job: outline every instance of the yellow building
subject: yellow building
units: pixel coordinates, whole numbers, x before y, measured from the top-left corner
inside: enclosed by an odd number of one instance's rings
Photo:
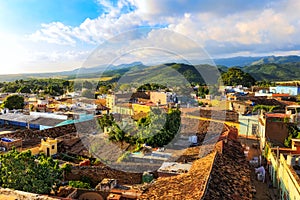
[[[37,146],[30,148],[26,149],[22,149],[23,152],[30,150],[32,154],[33,155],[37,155],[43,152],[47,157],[57,154],[57,139],[52,139],[48,137],[46,140],[42,139],[41,140],[41,144],[38,146]]]
[[[134,114],[137,114],[141,112],[145,113],[149,113],[151,109],[151,106],[150,105],[136,104],[132,104],[132,109],[133,107]]]
[[[40,152],[42,152],[47,156],[51,156],[55,154],[57,154],[57,139],[55,139],[47,138],[46,140],[42,139],[41,138],[41,143]]]
[[[118,113],[124,115],[132,115],[134,114],[133,111],[131,104],[124,104],[122,105],[117,105],[113,106],[112,111],[114,113]]]
[[[106,106],[112,110],[115,104],[115,95],[113,94],[107,94],[106,99]]]
[[[161,92],[150,92],[150,99],[153,103],[158,104],[164,105],[168,103],[168,99],[166,98],[168,98],[167,93]]]

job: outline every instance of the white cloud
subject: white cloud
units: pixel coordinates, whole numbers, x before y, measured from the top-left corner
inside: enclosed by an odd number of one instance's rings
[[[22,63],[27,60],[28,56],[28,53],[25,47],[20,43],[18,38],[14,35],[2,33],[0,33],[0,52],[1,68],[1,72],[2,74],[7,73],[18,73],[22,68]]]
[[[63,23],[59,22],[53,22],[49,24],[41,24],[42,28],[31,35],[28,37],[34,41],[45,41],[49,43],[61,44],[63,45],[67,44],[74,45],[76,42],[73,37],[73,34],[72,27],[64,25]]]
[[[118,2],[117,7],[113,6],[111,2],[108,1],[98,0],[98,3],[103,5],[104,9],[106,12],[95,19],[88,18],[82,23],[78,27],[74,27],[68,26],[59,22],[54,22],[47,24],[41,24],[42,28],[29,36],[30,39],[34,41],[45,41],[51,43],[66,45],[74,45],[77,40],[93,44],[98,44],[112,37],[121,32],[132,29],[141,25],[143,25],[143,21],[135,12],[121,13],[121,11],[130,6],[130,2],[123,0]]]
[[[193,0],[189,1],[185,0],[175,1],[167,0],[163,1],[157,0],[121,0],[115,3],[111,1],[98,0],[99,5],[101,5],[105,12],[95,19],[87,19],[77,27],[73,27],[57,22],[42,25],[41,29],[30,35],[31,40],[65,45],[76,46],[80,42],[96,45],[126,31],[143,26],[162,26],[166,29],[180,33],[194,40],[200,45],[208,50],[212,55],[217,56],[220,54],[239,54],[239,52],[265,53],[283,51],[285,48],[290,51],[296,51],[300,44],[300,40],[298,36],[300,33],[300,15],[298,11],[300,8],[300,3],[296,0],[281,1],[257,0],[247,2],[238,0],[232,0],[226,4],[220,0]],[[131,42],[127,45],[135,45],[149,43],[159,43],[163,41],[171,47],[184,49],[185,44],[174,41],[164,41],[170,39],[161,34],[150,35],[158,30],[154,30],[142,41],[140,37],[133,37]]]

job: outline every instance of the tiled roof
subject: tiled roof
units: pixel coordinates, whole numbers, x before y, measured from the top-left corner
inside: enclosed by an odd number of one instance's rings
[[[265,113],[266,117],[275,118],[283,118],[290,117],[290,115],[289,114],[281,113],[266,113],[266,115]]]
[[[142,195],[140,199],[159,199],[166,200],[164,199],[180,200],[184,199],[188,200],[201,199],[204,193],[206,188],[206,184],[209,178],[211,168],[215,157],[215,153],[212,153],[194,162],[191,169],[188,173],[170,177],[162,177],[157,179],[155,183]]]

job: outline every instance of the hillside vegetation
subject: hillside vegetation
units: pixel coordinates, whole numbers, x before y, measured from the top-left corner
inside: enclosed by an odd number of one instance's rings
[[[300,78],[300,62],[294,62],[296,63],[276,64],[272,63],[268,64],[264,64],[247,66],[242,68],[243,71],[248,73],[252,75],[257,81],[263,80],[278,81],[299,80]]]
[[[166,64],[151,66],[139,65],[114,69],[110,69],[100,73],[83,73],[80,77],[73,75],[61,79],[49,78],[40,78],[22,79],[18,75],[18,80],[10,82],[0,82],[1,92],[19,92],[30,93],[28,92],[38,93],[38,91],[43,90],[45,94],[57,95],[61,94],[65,91],[72,91],[79,88],[78,85],[82,85],[83,82],[93,82],[95,86],[99,80],[102,84],[118,82],[120,84],[128,84],[134,87],[139,87],[140,85],[152,83],[163,85],[167,87],[181,87],[186,88],[187,85],[205,84],[214,85],[222,74],[226,73],[232,69],[224,66],[219,66],[217,67],[203,64],[201,65],[191,65],[180,63],[168,63]],[[272,63],[252,65],[241,67],[235,67],[235,69],[239,69],[252,77],[257,81],[294,81],[300,79],[300,61],[280,64]],[[244,79],[242,75],[239,79]],[[224,84],[229,84],[226,80]],[[249,81],[246,76],[246,82]],[[84,87],[89,89],[92,87]],[[251,80],[251,86],[253,81]]]

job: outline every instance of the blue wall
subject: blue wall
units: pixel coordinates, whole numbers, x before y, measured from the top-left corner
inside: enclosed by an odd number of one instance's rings
[[[285,94],[295,95],[299,95],[300,93],[300,87],[298,86],[276,86],[276,93]]]
[[[0,120],[0,124],[3,125],[5,125],[3,124],[15,126],[22,127],[27,127],[27,123],[23,122],[13,121],[9,121],[1,119]],[[30,124],[30,128],[33,129],[40,129],[40,125],[38,124]]]

